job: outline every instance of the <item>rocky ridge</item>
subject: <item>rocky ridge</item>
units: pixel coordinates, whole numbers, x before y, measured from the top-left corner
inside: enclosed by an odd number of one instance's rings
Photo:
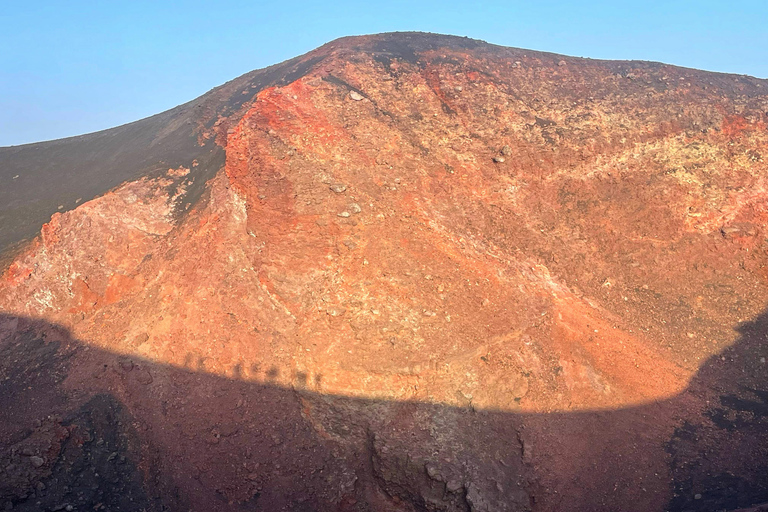
[[[642,62],[604,62],[494,46],[468,39],[424,34],[388,34],[340,39],[277,68],[283,75],[252,73],[223,86],[185,136],[221,160],[188,151],[161,172],[129,168],[134,177],[71,210],[55,213],[35,240],[15,250],[0,283],[1,394],[8,408],[28,403],[15,418],[0,418],[4,499],[15,507],[60,506],[110,505],[110,510],[137,510],[135,505],[83,491],[84,502],[62,490],[106,485],[96,477],[81,485],[85,469],[125,459],[122,479],[141,508],[181,510],[732,510],[768,500],[765,427],[768,391],[765,357],[766,250],[768,81]],[[107,428],[113,459],[106,463],[89,435],[75,435]],[[83,460],[80,470],[60,464],[68,450]]]

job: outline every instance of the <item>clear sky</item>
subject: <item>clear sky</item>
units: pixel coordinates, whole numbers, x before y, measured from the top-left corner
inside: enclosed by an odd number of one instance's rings
[[[293,0],[264,2],[232,0],[149,1],[3,0],[0,6],[0,146],[52,139],[100,130],[149,116],[190,100],[243,73],[299,55],[337,37],[378,32],[416,30],[467,36],[498,44],[594,58],[653,60],[703,69],[768,77],[768,0],[718,0],[486,1],[408,1]]]

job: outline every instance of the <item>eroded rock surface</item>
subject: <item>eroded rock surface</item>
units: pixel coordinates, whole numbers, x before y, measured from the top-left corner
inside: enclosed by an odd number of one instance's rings
[[[215,144],[227,157],[210,180],[191,163],[133,180],[52,218],[8,266],[0,283],[0,342],[7,355],[0,364],[4,403],[36,403],[17,416],[0,416],[1,445],[14,472],[22,444],[37,446],[43,424],[47,443],[31,450],[44,461],[1,489],[0,499],[19,507],[59,491],[69,477],[59,468],[73,431],[99,428],[86,411],[113,411],[111,450],[129,466],[119,474],[143,508],[179,510],[730,510],[768,501],[766,321],[766,265],[768,81],[650,63],[593,61],[494,46],[467,39],[421,34],[389,34],[338,40],[293,61],[291,71],[261,87],[240,79],[226,86],[244,100],[219,111],[211,100],[196,133],[201,144]],[[95,508],[97,498],[117,500],[90,492],[82,503]]]

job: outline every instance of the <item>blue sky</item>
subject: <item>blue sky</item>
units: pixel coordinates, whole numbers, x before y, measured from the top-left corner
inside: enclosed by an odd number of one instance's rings
[[[768,0],[593,1],[579,2],[536,0],[498,2],[408,1],[378,2],[341,0],[264,2],[220,1],[26,1],[5,0],[0,11],[0,146],[52,139],[100,130],[152,115],[194,98],[212,88],[243,73],[296,56],[340,36],[391,31],[417,30],[469,36],[498,44],[595,58],[652,60],[711,70],[768,77]]]

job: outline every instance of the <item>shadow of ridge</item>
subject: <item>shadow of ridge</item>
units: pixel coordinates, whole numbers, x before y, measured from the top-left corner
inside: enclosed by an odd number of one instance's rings
[[[740,339],[733,347],[706,362],[683,394],[654,404],[615,411],[538,414],[478,411],[429,403],[374,400],[326,395],[301,388],[308,382],[299,376],[295,390],[212,375],[99,350],[72,338],[66,327],[28,318],[0,314],[0,420],[0,505],[22,510],[271,510],[732,510],[768,501],[768,381],[765,362],[768,315],[739,327]]]

